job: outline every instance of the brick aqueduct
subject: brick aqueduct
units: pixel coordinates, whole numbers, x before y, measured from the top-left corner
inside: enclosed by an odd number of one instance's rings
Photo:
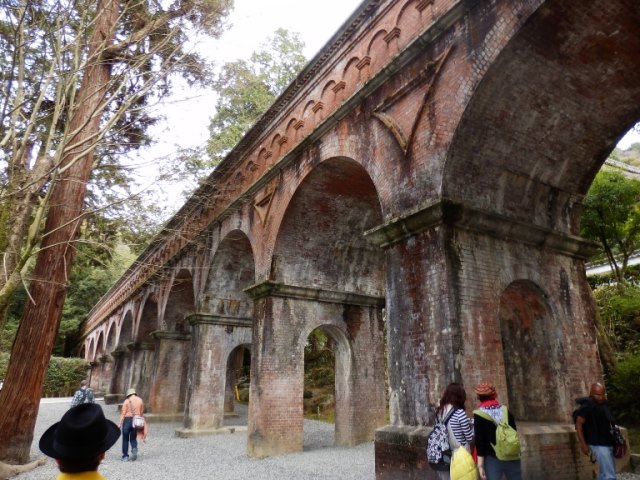
[[[594,247],[578,237],[581,199],[610,151],[640,115],[640,9],[637,0],[366,0],[171,221],[145,252],[90,313],[83,334],[83,356],[92,362],[92,384],[116,403],[130,385],[137,387],[154,417],[183,420],[185,435],[217,431],[233,404],[233,373],[250,351],[251,384],[248,417],[248,455],[259,457],[303,450],[303,348],[311,331],[320,327],[336,342],[336,444],[348,446],[375,439],[376,478],[429,478],[422,445],[441,392],[449,382],[493,381],[521,424],[525,448],[523,465],[528,479],[590,478],[588,462],[580,457],[569,421],[574,397],[583,395],[589,383],[602,377],[594,327],[595,306],[585,276],[584,260]]]

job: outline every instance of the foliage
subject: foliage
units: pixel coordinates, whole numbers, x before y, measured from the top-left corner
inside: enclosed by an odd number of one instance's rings
[[[85,216],[98,209],[103,210],[103,218],[114,219],[117,212],[139,217],[137,208],[125,208],[123,200],[132,195],[130,174],[120,164],[126,153],[151,143],[146,130],[158,120],[157,104],[170,93],[175,79],[182,79],[188,84],[207,85],[211,78],[206,62],[192,51],[188,39],[201,33],[216,37],[222,33],[233,0],[187,0],[183,2],[151,3],[141,0],[126,2],[37,0],[23,3],[2,2],[0,20],[0,179],[0,251],[6,276],[0,277],[0,330],[14,289],[24,281],[28,262],[40,243],[52,188],[74,164],[88,160],[92,174],[85,206]],[[149,222],[135,222],[144,228]]]
[[[600,321],[606,335],[615,351],[623,353],[640,353],[640,286],[626,283],[614,285],[604,285],[595,289],[594,294],[597,304]]]
[[[225,64],[213,83],[214,90],[220,95],[215,106],[216,113],[211,120],[210,127],[211,136],[208,142],[207,150],[209,157],[208,166],[214,166],[219,163],[263,113],[270,107],[273,102],[295,78],[306,62],[302,49],[304,45],[297,33],[291,33],[284,29],[278,29],[267,41],[259,51],[254,52],[248,60],[240,60]]]
[[[640,396],[640,353],[628,353],[621,358],[617,363],[615,369],[607,376],[607,383],[608,397],[615,415],[617,422],[623,425],[640,425],[640,402],[637,401]]]
[[[86,378],[88,363],[82,359],[78,358],[67,358],[51,357],[45,378],[43,390],[43,397],[58,397],[71,396],[79,386],[80,382]],[[0,378],[4,378],[6,373],[9,361],[9,354],[0,352]]]
[[[583,210],[581,226],[581,236],[599,242],[606,257],[619,282],[625,282],[625,272],[630,256],[640,247],[640,181],[627,178],[619,171],[603,168],[596,177],[588,193],[583,202]]]

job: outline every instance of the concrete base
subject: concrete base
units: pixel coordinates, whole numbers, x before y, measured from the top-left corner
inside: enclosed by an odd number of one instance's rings
[[[182,422],[184,418],[184,414],[180,413],[168,413],[164,414],[160,413],[150,413],[145,415],[145,417],[149,423],[154,423],[177,422]]]
[[[126,395],[122,394],[106,394],[108,395],[104,395],[104,400],[105,404],[109,405],[112,404],[121,404],[124,400]]]
[[[530,480],[592,480],[594,469],[588,458],[580,452],[574,426],[570,424],[547,424],[519,422],[518,427],[522,444],[522,462],[523,478]],[[375,431],[375,471],[377,480],[430,479],[435,478],[434,473],[428,465],[425,454],[426,439],[432,427],[403,427],[387,426]],[[627,471],[630,467],[630,454],[616,462],[618,471]],[[626,437],[626,429],[622,432]]]
[[[183,438],[190,438],[198,436],[210,435],[227,434],[232,434],[238,432],[247,432],[247,426],[229,426],[215,429],[202,429],[196,430],[181,428],[183,429],[177,429],[175,432],[176,437]]]
[[[240,417],[240,414],[236,412],[225,412],[224,414],[224,418],[236,418]]]

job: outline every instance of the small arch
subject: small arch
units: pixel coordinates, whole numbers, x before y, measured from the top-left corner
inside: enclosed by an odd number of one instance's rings
[[[250,380],[251,344],[241,344],[233,349],[228,356],[226,366],[225,398],[224,403],[224,411],[226,415],[235,412],[235,403],[239,402],[246,405],[249,401]]]

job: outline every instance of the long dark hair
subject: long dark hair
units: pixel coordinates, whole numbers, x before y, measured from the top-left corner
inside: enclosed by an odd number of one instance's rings
[[[464,405],[466,400],[466,393],[464,388],[462,384],[456,383],[450,383],[446,388],[441,399],[438,407],[436,411],[436,415],[441,415],[443,412],[446,405],[450,404],[456,409],[460,408],[464,409]]]

